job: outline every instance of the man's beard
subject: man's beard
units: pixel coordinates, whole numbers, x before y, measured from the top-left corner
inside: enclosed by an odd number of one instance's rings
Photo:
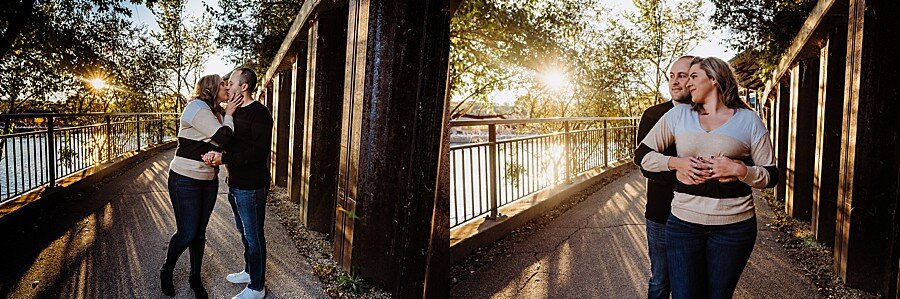
[[[681,103],[687,104],[691,103],[692,99],[691,94],[689,93],[682,93],[682,94],[674,96],[673,99],[675,101]]]

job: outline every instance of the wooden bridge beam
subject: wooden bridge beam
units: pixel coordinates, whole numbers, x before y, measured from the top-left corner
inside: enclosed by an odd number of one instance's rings
[[[838,26],[829,33],[827,41],[821,50],[820,58],[819,86],[816,123],[815,160],[815,166],[812,179],[813,185],[813,200],[811,226],[817,241],[828,246],[833,246],[835,238],[836,217],[837,209],[836,201],[839,170],[841,122],[841,108],[844,102],[843,95],[846,60],[846,25]]]
[[[306,115],[306,108],[304,104],[304,100],[306,91],[306,76],[307,58],[305,48],[299,48],[292,58],[293,62],[290,71],[292,73],[291,92],[291,108],[289,126],[289,140],[287,186],[287,190],[290,200],[298,205],[299,209],[299,219],[305,224],[307,206],[306,202],[301,199],[300,194],[301,186],[304,181],[302,176],[304,139],[303,132]],[[302,36],[298,39],[305,40],[306,36]]]
[[[835,249],[836,272],[850,286],[880,293],[887,297],[896,297],[898,278],[898,237],[900,222],[897,202],[900,191],[900,119],[900,57],[896,53],[900,52],[900,16],[900,2],[891,0],[850,0],[844,98],[840,171],[838,190],[838,228]]]
[[[347,7],[343,6],[335,9],[319,12],[309,24],[307,44],[305,94],[299,103],[306,112],[302,127],[302,174],[298,186],[297,194],[304,207],[301,217],[309,229],[331,234],[334,223],[340,145],[342,102],[347,41]]]
[[[790,125],[789,134],[786,177],[786,213],[796,219],[810,221],[812,206],[812,179],[816,134],[815,123],[819,82],[819,57],[814,58],[801,61],[791,69],[791,94]]]
[[[775,131],[771,133],[775,139],[776,161],[776,165],[778,166],[779,178],[775,191],[776,200],[785,201],[786,197],[786,173],[788,161],[788,148],[790,121],[790,80],[789,76],[785,76],[776,86],[775,119]]]
[[[335,224],[335,255],[345,268],[358,268],[362,275],[399,298],[422,298],[425,293],[447,295],[449,291],[449,281],[433,281],[435,273],[448,272],[448,268],[439,268],[441,262],[450,257],[431,247],[436,219],[448,219],[443,214],[450,211],[436,209],[438,175],[447,91],[450,10],[447,1],[399,0],[360,0],[350,2],[348,25],[346,72],[341,140],[340,174],[338,185],[338,204],[345,212],[338,212]],[[426,286],[436,288],[426,291]]]

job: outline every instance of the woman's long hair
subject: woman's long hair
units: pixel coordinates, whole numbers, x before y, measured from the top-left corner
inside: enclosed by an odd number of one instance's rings
[[[215,102],[219,91],[220,83],[223,81],[219,75],[211,74],[213,75],[207,75],[200,78],[195,85],[194,90],[190,96],[190,99],[200,99],[206,103],[217,117],[223,114],[223,109]]]
[[[691,62],[691,66],[698,65],[706,72],[708,77],[715,80],[716,91],[718,100],[722,101],[726,107],[737,109],[751,109],[751,107],[739,97],[737,81],[733,71],[728,63],[716,57],[709,57],[705,58],[699,57],[695,57]],[[692,103],[693,110],[698,111],[702,108],[702,104]]]

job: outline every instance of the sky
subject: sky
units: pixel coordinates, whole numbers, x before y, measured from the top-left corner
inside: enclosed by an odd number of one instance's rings
[[[723,40],[724,33],[715,31],[698,44],[693,50],[686,54],[705,57],[710,56],[718,57],[726,61],[734,57],[735,53],[724,44],[719,42]],[[228,62],[226,48],[222,46],[216,53],[211,56],[204,66],[202,74],[216,74],[223,75],[231,70],[235,66]],[[132,20],[136,23],[146,25],[149,30],[159,31],[154,14],[143,5],[138,5],[129,4],[125,5],[132,10]],[[204,4],[217,8],[218,6],[218,0],[187,0],[186,9],[187,10],[186,17],[191,16],[200,16],[205,12]],[[606,0],[605,5],[613,10],[614,13],[625,11],[635,11],[636,9],[632,0]],[[713,8],[713,4],[709,0],[705,0],[702,9],[706,14],[708,18],[712,14]],[[513,97],[514,93],[507,92],[502,97]]]
[[[734,50],[728,48],[724,43],[719,43],[724,40],[724,33],[717,30],[712,32],[709,36],[698,44],[696,48],[685,55],[691,55],[705,57],[714,56],[727,61],[735,56]],[[637,10],[633,3],[633,0],[604,0],[606,6],[612,9],[614,14],[623,11],[635,11]],[[705,14],[707,23],[714,10],[713,4],[708,0],[704,0],[701,9]]]

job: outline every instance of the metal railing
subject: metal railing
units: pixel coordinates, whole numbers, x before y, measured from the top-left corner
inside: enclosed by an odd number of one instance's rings
[[[557,184],[571,182],[572,178],[586,171],[623,159],[630,159],[635,145],[636,127],[639,117],[592,117],[588,118],[559,118],[504,120],[458,120],[450,122],[451,130],[450,166],[451,228],[483,215],[490,219],[496,219],[499,208],[514,201]]]
[[[6,202],[30,191],[46,186],[55,187],[59,179],[108,161],[115,159],[133,151],[137,151],[172,140],[177,136],[178,120],[179,115],[175,113],[94,113],[72,114],[34,114],[0,114],[0,185],[0,203]]]

